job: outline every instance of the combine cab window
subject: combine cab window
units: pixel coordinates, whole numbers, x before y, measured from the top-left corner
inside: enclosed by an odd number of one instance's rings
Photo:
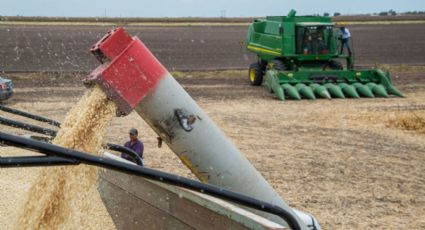
[[[296,42],[297,54],[313,55],[317,55],[326,54],[330,53],[330,42],[332,37],[333,31],[333,26],[305,26],[303,27],[297,27]]]

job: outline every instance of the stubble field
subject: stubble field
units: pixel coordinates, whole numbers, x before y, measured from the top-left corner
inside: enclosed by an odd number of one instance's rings
[[[261,173],[291,206],[311,213],[317,217],[324,229],[425,229],[425,132],[420,122],[425,120],[425,42],[424,24],[407,25],[358,25],[352,27],[352,33],[356,35],[355,42],[357,63],[361,65],[386,64],[392,68],[394,83],[408,98],[383,98],[353,100],[279,101],[261,87],[251,87],[247,82],[246,71],[217,71],[175,72],[174,76]],[[86,49],[110,28],[94,26],[56,26],[0,25],[0,66],[14,82],[17,94],[5,105],[63,121],[67,112],[78,100],[85,90],[80,81],[85,75],[68,72],[85,72],[95,67],[96,63]],[[200,27],[129,27],[130,32],[141,37],[169,70],[192,70],[245,68],[254,59],[241,50],[238,43],[244,36],[246,27],[234,26],[223,27],[217,26]],[[126,117],[114,118],[106,137],[106,141],[121,144],[126,141],[128,128],[137,127],[145,144],[146,166],[193,178],[190,172],[166,146],[160,149],[156,147],[156,135],[137,114],[132,113]],[[0,169],[0,229],[10,229],[16,221],[30,185],[39,173],[39,168],[21,169]],[[114,229],[108,216],[95,217],[105,211],[101,203],[89,211],[102,229]],[[23,150],[0,146],[0,154],[5,155],[25,154]],[[21,134],[28,132],[2,126],[0,131]],[[1,112],[0,116],[41,124]],[[59,73],[39,73],[39,71],[54,71]]]
[[[425,134],[419,130],[405,130],[397,125],[396,120],[415,115],[425,118],[425,81],[418,78],[424,69],[419,67],[415,69],[404,70],[398,67],[396,85],[407,94],[407,98],[344,100],[288,101],[282,102],[275,99],[261,87],[252,87],[246,83],[245,71],[175,73],[178,80],[262,174],[279,192],[290,205],[313,214],[319,219],[324,229],[398,229],[402,228],[417,229],[424,228],[425,200]],[[81,75],[71,76],[36,74],[13,74],[16,86],[16,96],[6,105],[47,116],[61,121],[67,112],[85,90],[80,84]],[[137,114],[133,113],[126,117],[114,119],[106,138],[107,142],[122,143],[127,139],[127,130],[133,126],[139,129],[145,146],[146,166],[194,178],[167,147],[157,149],[156,144],[156,135]],[[2,183],[1,199],[2,213],[0,223],[1,229],[8,229],[13,223],[25,197],[29,185],[34,179],[39,169],[0,169],[0,176]],[[1,147],[2,154],[18,153],[15,149]],[[2,130],[20,134],[26,132],[2,126]]]

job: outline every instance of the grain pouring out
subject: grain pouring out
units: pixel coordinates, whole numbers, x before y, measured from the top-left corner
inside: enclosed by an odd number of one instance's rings
[[[84,165],[69,167],[65,166],[50,168],[44,168],[40,173],[37,179],[28,192],[28,199],[23,208],[18,222],[15,226],[16,229],[93,229],[99,227],[92,224],[103,223],[97,218],[101,218],[105,224],[111,223],[108,213],[98,214],[92,218],[98,219],[94,222],[90,218],[86,218],[94,213],[89,212],[92,206],[103,205],[95,198],[99,196],[96,189],[97,171],[96,167]],[[101,148],[103,137],[107,128],[116,112],[116,107],[97,86],[89,89],[75,106],[70,110],[63,123],[56,137],[53,141],[53,144],[98,155]]]

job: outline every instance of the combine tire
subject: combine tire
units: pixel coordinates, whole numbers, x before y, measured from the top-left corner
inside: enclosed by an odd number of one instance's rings
[[[258,86],[262,84],[263,80],[264,70],[261,65],[257,62],[252,64],[251,65],[249,69],[249,80],[252,86]]]

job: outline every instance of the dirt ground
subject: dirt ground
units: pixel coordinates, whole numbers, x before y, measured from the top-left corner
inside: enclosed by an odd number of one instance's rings
[[[22,25],[0,24],[0,71],[41,71],[74,72],[79,71],[86,72],[95,68],[98,64],[94,57],[89,53],[88,49],[113,27],[112,25],[103,26],[59,25]],[[246,38],[247,26],[243,26],[130,26],[126,27],[131,35],[139,37],[169,70],[225,70],[237,68],[244,68],[256,60],[254,56],[238,44]],[[352,34],[355,60],[358,65],[391,64],[422,65],[425,61],[424,51],[425,47],[425,22],[420,24],[360,25],[351,25],[349,28]]]
[[[324,229],[425,229],[425,134],[414,130],[408,131],[394,126],[392,122],[400,114],[414,114],[425,118],[425,79],[423,67],[413,68],[400,66],[394,69],[395,83],[408,98],[366,99],[353,100],[279,101],[261,87],[252,87],[248,85],[245,71],[203,72],[175,73],[176,78],[208,114],[291,206],[315,215]],[[82,76],[31,74],[10,75],[16,86],[16,95],[5,105],[47,116],[62,121],[68,111],[85,90],[80,81]],[[128,128],[137,127],[145,144],[146,166],[193,178],[190,172],[167,147],[157,148],[156,135],[137,114],[132,113],[126,117],[114,118],[106,138],[107,142],[120,143],[126,141]],[[38,168],[21,169],[0,169],[0,229],[10,229],[16,219],[30,185],[38,173]],[[8,147],[0,147],[0,154],[7,155],[26,152]],[[20,134],[27,132],[0,125],[2,131]],[[0,116],[26,121],[30,120],[0,112]]]

